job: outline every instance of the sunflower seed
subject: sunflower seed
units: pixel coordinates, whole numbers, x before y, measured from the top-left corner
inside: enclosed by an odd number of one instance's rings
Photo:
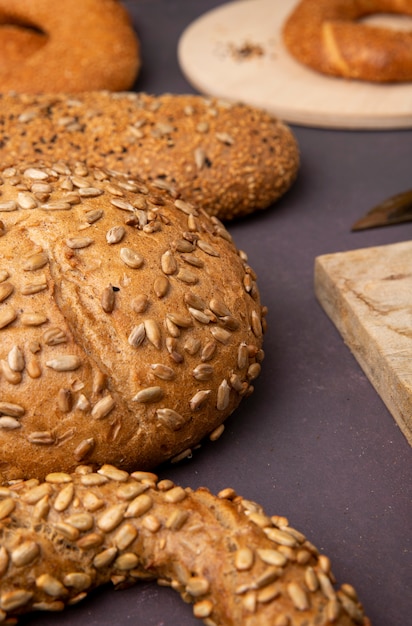
[[[35,208],[38,206],[38,202],[35,197],[30,194],[31,193],[23,192],[19,192],[17,196],[17,203],[21,209],[22,209],[30,210]]]
[[[25,366],[25,362],[23,353],[18,346],[13,346],[13,348],[9,351],[7,359],[10,369],[16,372],[22,372]]]
[[[32,541],[26,541],[21,544],[12,552],[11,557],[12,562],[17,566],[25,566],[31,564],[40,554],[40,547],[36,542]]]
[[[159,299],[164,297],[167,293],[169,289],[170,285],[169,281],[166,276],[160,276],[155,279],[153,286],[153,289],[155,294]]]
[[[152,345],[158,349],[162,348],[161,347],[161,333],[159,325],[155,319],[146,319],[144,322],[144,327],[146,335],[148,340]]]
[[[27,438],[29,442],[39,445],[51,445],[55,443],[55,439],[52,434],[48,431],[34,431],[29,434]]]
[[[155,376],[160,379],[169,381],[174,379],[176,375],[174,370],[167,366],[160,363],[157,363],[150,366]],[[1,413],[1,408],[0,411]]]
[[[22,417],[25,412],[25,408],[20,405],[2,401],[0,401],[0,415],[4,415],[17,418]]]
[[[0,202],[0,212],[9,212],[17,210],[18,206],[16,202],[12,200],[10,201],[6,201]]]
[[[213,366],[206,364],[202,364],[194,368],[192,373],[195,379],[201,381],[206,381],[211,379],[213,375],[214,371],[214,370]]]
[[[144,340],[146,336],[145,323],[141,323],[133,328],[128,338],[128,342],[131,346],[136,347],[140,346]]]
[[[214,338],[219,342],[225,345],[230,341],[231,337],[231,333],[228,331],[222,328],[218,327],[211,327],[210,331]]]
[[[113,286],[109,286],[104,289],[102,293],[101,300],[101,305],[104,312],[109,313],[113,312],[115,305],[115,293],[112,287]]]
[[[220,257],[220,253],[211,245],[207,242],[201,239],[197,239],[197,245],[202,251],[211,256],[216,257]]]
[[[57,327],[50,327],[43,333],[42,338],[45,344],[49,346],[54,346],[66,343],[68,339],[66,333],[61,329]]]
[[[120,257],[123,262],[129,267],[133,269],[136,269],[141,267],[144,261],[143,257],[133,250],[126,247],[120,248]]]
[[[56,578],[48,574],[43,574],[36,579],[36,587],[41,590],[45,592],[47,595],[58,598],[67,595],[67,591],[63,584]]]
[[[46,366],[56,371],[61,371],[59,372],[68,371],[73,371],[77,369],[81,366],[81,362],[80,358],[76,355],[62,355],[50,360],[46,362]]]
[[[123,520],[125,516],[126,507],[125,503],[111,505],[98,519],[96,523],[99,529],[105,532],[110,532],[116,528]]]
[[[104,214],[103,210],[99,209],[94,209],[87,211],[84,215],[85,219],[87,223],[92,224],[102,218]]]
[[[23,589],[19,589],[12,591],[6,591],[1,594],[0,599],[0,605],[3,610],[7,612],[11,612],[15,610],[19,609],[23,607],[29,603],[33,596],[33,592],[30,592]]]
[[[13,322],[17,317],[17,312],[13,309],[10,307],[7,306],[1,310],[0,313],[0,329],[4,328]]]
[[[43,267],[48,263],[48,255],[44,252],[38,252],[27,257],[24,261],[22,266],[24,270],[29,271],[34,271]]]
[[[25,284],[21,289],[21,293],[24,295],[33,295],[47,289],[47,282],[46,277],[44,275],[37,277],[37,279]]]
[[[220,385],[218,389],[216,407],[220,411],[224,411],[228,407],[230,399],[230,386],[225,378]]]
[[[138,392],[132,399],[133,401],[141,403],[145,403],[156,402],[163,397],[164,393],[162,388],[157,386],[152,386],[154,387],[149,387]]]
[[[171,251],[166,251],[161,258],[161,267],[163,272],[167,275],[174,274],[177,270],[177,263],[175,257]]]
[[[97,420],[105,418],[112,411],[115,406],[115,401],[109,394],[98,401],[94,406],[91,412],[92,417]]]
[[[187,291],[184,296],[184,300],[188,307],[193,308],[197,310],[203,311],[206,307],[206,302],[199,296],[190,291]]]
[[[124,237],[126,232],[124,227],[122,226],[113,226],[106,234],[106,240],[108,244],[116,244],[120,242]]]
[[[92,244],[94,243],[94,239],[85,237],[80,237],[76,238],[69,238],[65,240],[66,245],[70,248],[73,249],[82,249],[88,247]]]
[[[0,503],[0,520],[7,518],[10,514],[14,510],[16,505],[15,500],[11,497],[10,497],[3,499]]]
[[[156,414],[158,418],[161,423],[171,430],[176,431],[180,429],[184,426],[187,421],[187,419],[179,413],[172,409],[166,408],[157,409]]]
[[[203,406],[210,396],[211,390],[203,390],[199,391],[193,396],[189,402],[191,410],[194,411],[198,410]]]
[[[253,565],[254,561],[254,553],[251,549],[246,547],[247,548],[242,548],[237,551],[235,557],[235,566],[238,571],[246,571],[251,569]]]
[[[61,200],[56,200],[54,201],[46,202],[40,205],[40,208],[47,211],[52,210],[50,211],[57,210],[70,210],[72,205],[68,202]]]
[[[193,272],[184,268],[181,268],[178,272],[176,277],[178,279],[186,284],[194,285],[194,284],[198,283],[199,279],[197,275]]]
[[[304,589],[296,582],[290,582],[287,586],[287,592],[294,605],[297,610],[303,611],[309,609],[309,603],[307,595]]]

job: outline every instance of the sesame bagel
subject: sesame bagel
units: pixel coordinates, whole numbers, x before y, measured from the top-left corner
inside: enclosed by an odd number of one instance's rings
[[[265,325],[254,273],[218,219],[163,191],[109,170],[88,168],[83,163],[37,162],[6,168],[0,174],[0,480],[28,477],[41,478],[52,471],[70,471],[80,463],[114,463],[125,469],[151,467],[178,455],[189,455],[192,447],[208,434],[213,440],[221,433],[224,420],[253,389],[251,383],[260,371],[262,336]]]
[[[198,96],[165,94],[160,96],[132,93],[93,92],[74,95],[47,95],[41,96],[7,95],[0,96],[0,162],[11,164],[19,158],[71,158],[85,160],[92,165],[105,166],[129,173],[179,194],[183,198],[225,221],[271,206],[289,189],[296,177],[299,165],[299,155],[297,143],[290,129],[280,121],[264,111],[241,104],[231,104]]]
[[[216,497],[203,487],[194,491],[176,485],[168,479],[158,480],[156,475],[138,471],[130,475],[110,465],[105,465],[94,472],[91,467],[81,466],[71,475],[60,472],[49,475],[41,484],[31,481],[2,488],[0,492],[0,512],[3,530],[0,540],[0,563],[2,574],[0,593],[0,614],[4,621],[28,612],[39,610],[58,611],[85,598],[92,589],[111,581],[119,588],[144,580],[155,580],[176,590],[186,602],[192,603],[194,616],[203,620],[207,626],[327,626],[371,626],[354,589],[349,583],[336,588],[329,558],[323,554],[282,516],[268,516],[259,505],[237,495],[233,489],[225,489]]]
[[[291,55],[300,62],[319,72],[334,76],[376,82],[403,82],[412,80],[412,32],[397,30],[365,24],[358,20],[377,13],[382,13],[412,16],[412,0],[301,0],[287,20],[283,29],[283,40]]]
[[[4,41],[8,49],[15,48],[7,54],[1,51],[0,82],[3,93],[10,90],[20,93],[60,92],[65,91],[79,92],[93,89],[124,90],[132,87],[140,69],[140,44],[127,12],[121,3],[116,0],[88,0],[64,2],[57,5],[48,0],[0,0],[0,41]]]

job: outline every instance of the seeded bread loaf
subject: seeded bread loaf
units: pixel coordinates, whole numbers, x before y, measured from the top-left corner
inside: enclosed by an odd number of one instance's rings
[[[42,483],[31,480],[0,488],[0,515],[3,531],[0,541],[0,615],[2,620],[34,610],[59,610],[84,599],[88,591],[111,580],[118,588],[142,580],[157,579],[160,585],[169,585],[179,593],[185,601],[193,603],[193,613],[208,626],[317,626],[331,624],[338,626],[370,626],[352,586],[347,584],[336,589],[330,561],[300,532],[289,526],[287,518],[266,515],[260,506],[239,496],[231,489],[225,489],[216,497],[203,487],[195,491],[177,486],[168,479],[158,480],[155,475],[139,471],[129,474],[105,463],[96,473],[88,466],[79,466],[74,474],[53,473]]]
[[[0,0],[0,41],[5,43],[9,53],[0,52],[3,61],[0,66],[0,83],[2,92],[34,93],[71,91],[78,92],[94,89],[106,89],[116,91],[129,89],[133,86],[140,68],[140,45],[129,16],[122,3],[117,0],[87,0],[63,2],[58,6],[50,0]]]
[[[7,95],[0,96],[0,162],[8,165],[21,158],[85,159],[89,164],[125,171],[180,194],[182,198],[225,220],[269,207],[285,193],[295,180],[299,165],[298,145],[290,129],[270,114],[250,106],[227,103],[198,96],[165,94],[161,96],[151,96],[146,94],[94,92],[74,95],[45,95],[41,96]]]
[[[0,175],[0,480],[24,477],[41,478],[53,470],[71,471],[79,463],[114,463],[125,469],[154,466],[177,455],[185,454],[205,436],[218,437],[225,419],[253,389],[251,382],[259,373],[263,353],[261,348],[264,323],[255,274],[218,219],[165,192],[111,171],[55,161],[48,166],[37,163],[5,168]]]

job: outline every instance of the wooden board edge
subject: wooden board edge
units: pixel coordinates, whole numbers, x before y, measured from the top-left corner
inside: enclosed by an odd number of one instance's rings
[[[344,342],[355,358],[368,379],[379,395],[410,445],[412,447],[412,396],[404,383],[388,365],[373,336],[362,326],[361,321],[352,307],[350,297],[344,296],[333,281],[328,269],[328,259],[331,255],[316,256],[314,268],[314,291],[318,301],[341,335]],[[366,341],[360,341],[362,334],[366,336]],[[395,392],[399,401],[395,402]],[[346,279],[342,278],[342,283]]]

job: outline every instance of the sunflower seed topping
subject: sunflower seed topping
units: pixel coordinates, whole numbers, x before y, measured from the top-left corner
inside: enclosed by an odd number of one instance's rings
[[[17,313],[13,308],[9,307],[6,304],[6,307],[1,310],[0,313],[0,329],[2,329],[6,327],[14,321],[17,317]]]
[[[165,380],[171,381],[172,380],[176,377],[175,371],[171,368],[168,366],[159,363],[155,364],[151,364],[151,368],[155,376],[160,379]]]
[[[17,202],[13,200],[9,201],[6,201],[0,202],[0,212],[9,212],[17,210],[18,208]]]
[[[4,302],[13,292],[14,288],[12,284],[7,282],[8,283],[1,283],[0,286],[0,302]]]
[[[214,371],[214,367],[208,364],[199,364],[193,371],[193,376],[194,376],[196,380],[202,381],[206,381],[211,379],[213,375]]]
[[[191,399],[189,403],[190,405],[191,410],[194,411],[198,410],[204,406],[204,405],[207,401],[211,393],[211,390],[201,390],[196,393]]]
[[[137,269],[141,267],[144,261],[143,257],[130,248],[124,247],[120,249],[120,257],[123,262],[129,267],[133,269]]]
[[[94,406],[91,412],[92,418],[99,420],[104,418],[108,416],[108,414],[112,411],[115,406],[115,401],[109,394],[98,401]]]
[[[23,264],[23,269],[27,271],[34,271],[43,267],[48,263],[48,255],[44,252],[38,252],[27,257]]]
[[[131,346],[136,347],[140,346],[144,340],[146,336],[145,324],[141,323],[133,328],[128,338],[128,342]]]
[[[80,237],[76,238],[69,238],[65,240],[66,245],[70,248],[73,249],[82,249],[88,247],[94,243],[94,241],[92,238],[84,237]]]
[[[309,603],[307,595],[304,589],[296,582],[292,582],[287,585],[287,590],[288,594],[294,605],[297,610],[304,611],[309,608]]]
[[[176,431],[183,427],[187,421],[187,419],[173,409],[165,408],[157,409],[156,414],[160,422],[164,425],[171,430]]]
[[[62,355],[57,357],[46,362],[46,366],[56,371],[64,372],[65,371],[73,371],[77,369],[81,366],[81,362],[80,358],[76,355]]]
[[[164,394],[163,389],[157,386],[149,387],[138,392],[132,399],[133,401],[141,403],[145,403],[156,402],[162,398]]]

